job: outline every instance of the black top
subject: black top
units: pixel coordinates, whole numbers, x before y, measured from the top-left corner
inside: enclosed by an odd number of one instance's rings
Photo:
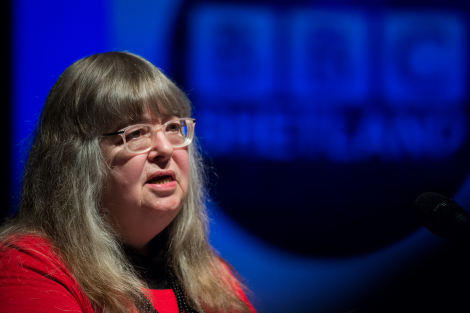
[[[151,240],[149,248],[148,255],[142,255],[128,247],[124,247],[124,250],[131,263],[144,281],[145,281],[150,289],[162,290],[165,289],[172,289],[168,268],[167,260],[168,242],[168,235],[166,230],[164,230],[154,238]]]

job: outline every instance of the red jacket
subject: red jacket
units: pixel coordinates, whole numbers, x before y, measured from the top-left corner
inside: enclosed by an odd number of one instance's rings
[[[39,236],[28,235],[23,237],[12,245],[0,245],[0,313],[70,313],[74,312],[85,313],[94,313],[91,303],[84,293],[82,289],[64,264],[53,250],[52,243]],[[159,313],[179,313],[175,295],[172,289],[167,290],[150,290],[153,296],[152,302]],[[241,294],[242,299],[248,303],[254,313],[255,311],[244,294]]]

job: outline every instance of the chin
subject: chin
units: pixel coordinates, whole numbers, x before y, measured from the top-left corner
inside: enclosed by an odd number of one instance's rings
[[[159,202],[158,205],[152,206],[150,207],[150,211],[154,214],[161,217],[166,216],[171,216],[176,217],[176,216],[180,211],[184,204],[184,202],[180,200],[178,201],[167,201],[170,203],[165,203]]]

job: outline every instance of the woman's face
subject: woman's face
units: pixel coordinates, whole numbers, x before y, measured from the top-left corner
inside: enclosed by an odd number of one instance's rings
[[[176,216],[183,205],[188,191],[190,171],[189,158],[187,147],[179,148],[173,148],[162,132],[158,130],[150,151],[144,153],[134,154],[128,151],[125,147],[121,136],[117,135],[102,138],[101,149],[111,169],[104,187],[101,203],[105,210],[111,223],[126,244],[138,251],[145,253],[148,242],[166,227]],[[176,116],[168,116],[158,117],[153,113],[147,113],[142,120],[135,123],[146,123],[156,125],[161,125]]]

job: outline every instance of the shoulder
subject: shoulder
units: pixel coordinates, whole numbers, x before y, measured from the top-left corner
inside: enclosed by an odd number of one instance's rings
[[[47,239],[39,235],[33,234],[14,234],[4,238],[0,242],[0,257],[8,256],[14,254],[20,254],[24,253],[28,255],[44,255],[53,256],[53,246],[51,242]]]
[[[43,237],[36,235],[13,235],[8,237],[0,242],[0,272],[4,273],[6,270],[17,273],[20,272],[27,273],[31,275],[35,272],[52,277],[59,278],[64,275],[70,274],[61,260],[58,254],[54,250],[52,243]]]
[[[12,235],[0,242],[0,307],[7,312],[54,312],[58,311],[85,312],[92,312],[91,305],[73,276],[59,256],[51,242],[43,237],[36,235]]]

